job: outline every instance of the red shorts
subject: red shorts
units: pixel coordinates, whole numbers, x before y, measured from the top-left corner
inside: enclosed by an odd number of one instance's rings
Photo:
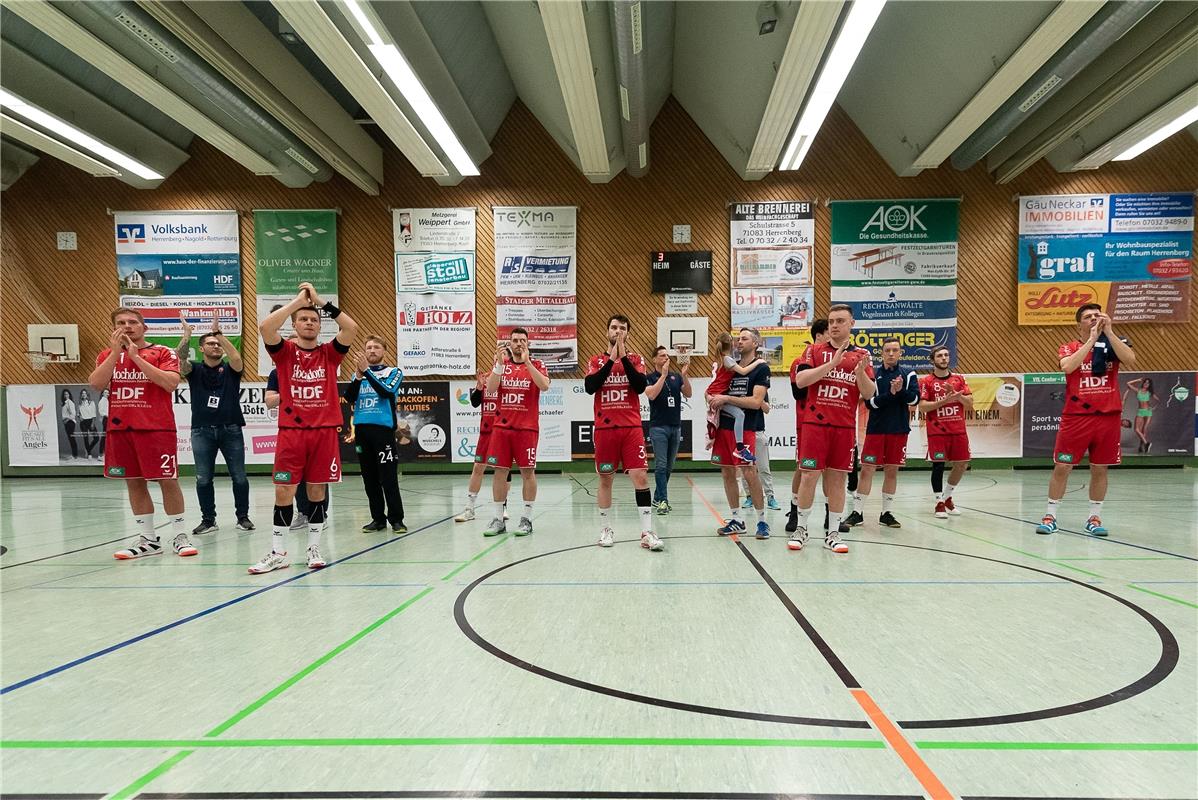
[[[273,471],[273,483],[284,485],[296,485],[302,482],[313,484],[337,483],[341,481],[340,447],[338,440],[338,429],[333,427],[309,428],[279,427]]]
[[[491,431],[480,432],[476,445],[474,459],[474,463],[484,463],[487,457],[491,436]]]
[[[795,458],[797,464],[800,461],[802,444],[802,424],[800,421],[796,427],[796,443]]]
[[[1120,414],[1063,415],[1056,439],[1054,451],[1054,463],[1078,465],[1088,451],[1090,465],[1117,465],[1121,463],[1121,433]]]
[[[718,429],[712,447],[712,463],[722,466],[742,467],[748,464],[735,454],[737,444],[733,430],[728,429]],[[744,430],[744,443],[747,449],[756,456],[756,431]]]
[[[509,469],[513,462],[521,469],[536,468],[536,452],[540,431],[495,427],[490,434],[485,464],[498,468]]]
[[[639,427],[599,428],[594,429],[595,470],[601,474],[610,474],[620,470],[621,464],[625,471],[637,469],[648,469],[643,430]]]
[[[862,465],[880,466],[905,465],[905,448],[908,438],[908,434],[867,434],[861,455]]]
[[[118,479],[173,480],[178,478],[176,431],[109,430],[106,436],[104,459],[104,477]]]
[[[967,434],[962,433],[952,434],[935,434],[929,433],[927,437],[928,445],[928,460],[932,462],[956,462],[969,461],[971,457],[968,438]]]
[[[854,428],[804,423],[801,433],[801,445],[798,462],[799,469],[807,471],[820,471],[827,469],[844,472],[851,472],[853,463],[853,454],[856,443]]]

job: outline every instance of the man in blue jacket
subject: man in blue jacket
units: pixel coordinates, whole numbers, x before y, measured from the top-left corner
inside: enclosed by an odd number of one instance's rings
[[[884,472],[882,494],[883,502],[879,525],[893,528],[902,527],[891,511],[897,487],[898,469],[905,464],[905,449],[910,430],[911,409],[919,403],[918,380],[913,370],[900,365],[902,350],[899,338],[887,338],[882,345],[882,363],[875,377],[877,393],[866,402],[869,410],[865,441],[861,456],[861,472],[854,498],[855,509],[845,521],[849,525],[863,524],[863,502],[870,494],[875,471],[880,465]]]
[[[372,519],[362,530],[369,532],[386,530],[388,522],[395,533],[405,533],[403,505],[398,484],[396,457],[396,396],[403,378],[403,371],[397,366],[388,366],[383,363],[387,345],[382,338],[374,335],[366,337],[365,355],[359,358],[353,381],[345,396],[353,405],[354,438],[370,508]]]

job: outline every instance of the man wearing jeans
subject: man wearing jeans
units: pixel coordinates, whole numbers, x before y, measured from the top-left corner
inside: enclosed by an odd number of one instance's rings
[[[211,330],[199,338],[202,360],[192,362],[188,357],[191,328],[184,314],[179,315],[183,322],[184,335],[178,347],[181,376],[188,381],[191,392],[192,423],[191,439],[196,471],[196,489],[202,517],[200,524],[192,532],[197,535],[218,531],[213,480],[217,451],[223,455],[232,480],[237,530],[247,531],[255,528],[249,517],[249,483],[246,475],[243,430],[245,422],[240,401],[240,384],[242,372],[242,360],[239,352],[220,330],[218,315],[214,312]]]
[[[658,345],[654,355],[654,371],[648,374],[645,395],[649,401],[650,409],[649,438],[653,448],[655,469],[655,486],[653,500],[659,514],[667,514],[672,509],[668,501],[668,481],[673,470],[679,447],[681,435],[681,415],[682,397],[691,398],[692,388],[686,373],[669,370],[670,357],[667,348]],[[689,356],[680,356],[679,365],[684,371],[689,363]]]

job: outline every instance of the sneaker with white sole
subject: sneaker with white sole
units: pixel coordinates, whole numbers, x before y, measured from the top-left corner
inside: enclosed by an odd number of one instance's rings
[[[1054,533],[1059,529],[1055,517],[1052,515],[1045,515],[1042,519],[1041,523],[1036,527],[1036,533],[1046,535]]]
[[[830,533],[824,538],[824,546],[833,552],[838,553],[847,553],[849,550],[848,545],[841,540],[836,534]]]
[[[747,496],[742,499],[741,505],[741,509],[749,509],[753,508],[753,502],[751,496]]]
[[[662,515],[667,515],[670,509],[668,503],[665,501],[659,501],[656,505],[657,514]]]
[[[454,517],[454,523],[462,523],[472,521],[476,519],[475,510],[472,508],[467,508],[461,512],[461,513]]]
[[[300,513],[296,513],[293,521],[290,526],[289,530],[306,530],[309,521],[307,515]]]
[[[521,517],[517,525],[516,531],[514,533],[515,536],[520,537],[529,535],[533,533],[533,526],[531,520],[526,517]]]
[[[127,560],[162,554],[162,547],[159,537],[150,538],[142,534],[135,543],[128,547],[117,551],[112,555],[116,560]]]
[[[803,526],[796,526],[795,530],[791,532],[787,544],[788,549],[795,551],[801,550],[806,543],[808,536],[807,528]]]
[[[258,562],[247,569],[250,574],[262,574],[289,567],[290,563],[287,559],[287,553],[278,553],[271,551]]]
[[[951,515],[956,516],[960,516],[962,513],[960,509],[956,508],[951,497],[945,499],[944,504],[946,511]]]
[[[246,531],[250,531],[255,530],[255,526],[251,520],[247,517],[239,518],[235,527],[237,530]]]
[[[642,532],[640,543],[642,548],[652,551],[660,551],[664,549],[664,544],[661,539],[649,530],[648,532]]]
[[[947,519],[948,516],[946,503],[938,500],[935,507],[934,515],[936,518]]]
[[[717,534],[721,536],[726,536],[736,534],[744,533],[746,529],[745,523],[738,519],[730,519],[721,527],[717,528]]]
[[[201,523],[192,530],[192,535],[199,535],[211,533],[218,531],[219,528],[214,520],[202,519]]]
[[[901,524],[893,515],[889,510],[881,514],[879,518],[879,525],[882,526],[892,528],[901,528]]]
[[[769,538],[771,534],[770,527],[766,521],[762,520],[757,523],[755,535],[756,539],[761,540],[765,540]]]
[[[767,498],[766,507],[770,510],[778,511],[782,509],[776,498],[772,495]]]
[[[319,569],[326,566],[326,562],[322,555],[318,545],[312,544],[307,549],[307,565],[309,569]]]
[[[506,534],[506,526],[503,520],[497,518],[493,518],[483,533],[484,537],[493,537]]]
[[[601,531],[598,541],[598,546],[603,547],[612,547],[614,544],[614,531],[612,528],[605,526]]]
[[[180,533],[174,537],[172,544],[176,555],[183,557],[194,556],[198,554],[197,548],[191,543],[186,534]]]
[[[1090,516],[1085,524],[1085,532],[1093,536],[1100,537],[1106,537],[1109,531],[1103,526],[1100,518],[1096,515]]]

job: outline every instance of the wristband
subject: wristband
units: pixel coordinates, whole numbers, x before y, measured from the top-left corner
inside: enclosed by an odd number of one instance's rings
[[[322,308],[322,309],[331,319],[336,319],[342,311],[330,301],[326,301]]]
[[[498,364],[494,365],[491,374],[500,375],[503,373],[503,369],[501,365]]]

